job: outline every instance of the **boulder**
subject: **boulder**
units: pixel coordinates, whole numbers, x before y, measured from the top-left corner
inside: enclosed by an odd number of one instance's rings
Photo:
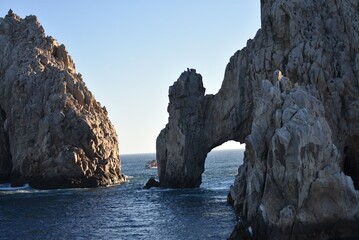
[[[120,183],[124,181],[119,155],[117,134],[107,115],[106,109],[97,102],[86,86],[80,74],[76,72],[75,66],[64,45],[59,44],[54,38],[46,36],[44,30],[35,16],[29,16],[24,19],[9,11],[8,15],[0,19],[0,182],[26,182],[35,188],[94,187]]]
[[[160,185],[158,181],[154,178],[150,178],[147,182],[144,187],[144,189],[149,189],[153,187],[160,187]]]

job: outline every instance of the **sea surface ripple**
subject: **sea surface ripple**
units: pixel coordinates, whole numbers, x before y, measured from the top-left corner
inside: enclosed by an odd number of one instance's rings
[[[145,163],[155,158],[155,154],[137,154],[121,156],[123,172],[130,177],[128,182],[119,186],[93,189],[73,189],[41,191],[29,188],[13,191],[0,191],[0,239],[156,239],[227,239],[236,224],[236,219],[233,208],[226,203],[227,194],[237,172],[237,168],[242,162],[243,154],[243,150],[212,151],[206,159],[206,169],[203,175],[203,183],[200,189],[161,189],[155,188],[148,190],[142,189],[148,178],[157,176],[157,169],[145,169]]]

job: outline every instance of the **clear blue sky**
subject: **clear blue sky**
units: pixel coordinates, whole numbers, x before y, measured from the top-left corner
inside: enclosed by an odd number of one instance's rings
[[[134,153],[155,152],[156,137],[167,122],[168,88],[187,67],[196,69],[202,76],[207,93],[216,93],[220,88],[226,65],[236,50],[243,48],[249,38],[253,38],[260,27],[260,0],[248,0],[119,0],[91,1],[87,0],[0,0],[1,17],[5,16],[10,8],[22,18],[31,14],[37,16],[47,35],[53,36],[59,43],[63,43],[74,60],[78,72],[82,73],[85,83],[99,101],[107,108],[111,121],[115,126],[120,140],[120,153]],[[238,147],[238,145],[228,144],[222,148]]]

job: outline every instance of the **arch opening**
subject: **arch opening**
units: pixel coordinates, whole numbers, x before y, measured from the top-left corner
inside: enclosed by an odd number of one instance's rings
[[[202,175],[202,182],[201,187],[208,189],[222,189],[227,191],[233,183],[236,176],[238,172],[238,167],[242,165],[244,156],[245,144],[241,144],[235,141],[227,141],[221,145],[214,148],[208,153],[206,158],[205,163],[204,171]]]
[[[0,183],[3,183],[10,182],[11,178],[12,164],[12,159],[10,150],[10,146],[8,132],[8,126],[7,117],[5,112],[0,106]]]
[[[344,148],[344,161],[343,168],[344,174],[351,177],[353,181],[355,189],[359,191],[359,136],[350,136],[348,139]]]

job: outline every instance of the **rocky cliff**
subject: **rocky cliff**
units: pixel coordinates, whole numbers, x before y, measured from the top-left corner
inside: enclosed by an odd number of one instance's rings
[[[54,38],[45,36],[44,30],[35,16],[29,16],[23,19],[9,11],[8,15],[0,19],[0,182],[10,181],[14,184],[20,184],[26,182],[36,188],[91,187],[108,185],[123,182],[124,178],[121,171],[121,163],[119,158],[118,141],[115,130],[108,118],[106,109],[99,104],[85,85],[80,74],[76,72],[75,65],[65,49],[64,45],[60,45]]]
[[[230,192],[230,197],[237,213],[246,223],[238,226],[250,226],[254,239],[329,239],[359,236],[359,74],[359,3],[355,0],[336,1],[332,0],[305,1],[297,0],[261,0],[261,27],[253,40],[249,40],[246,47],[234,54],[227,65],[221,89],[214,95],[205,95],[201,76],[193,70],[185,71],[169,90],[169,121],[157,139],[157,155],[160,183],[163,187],[200,187],[206,154],[215,147],[229,140],[234,140],[246,144],[244,163],[239,168],[235,183]],[[241,239],[245,230],[238,227],[232,235],[232,239]]]

